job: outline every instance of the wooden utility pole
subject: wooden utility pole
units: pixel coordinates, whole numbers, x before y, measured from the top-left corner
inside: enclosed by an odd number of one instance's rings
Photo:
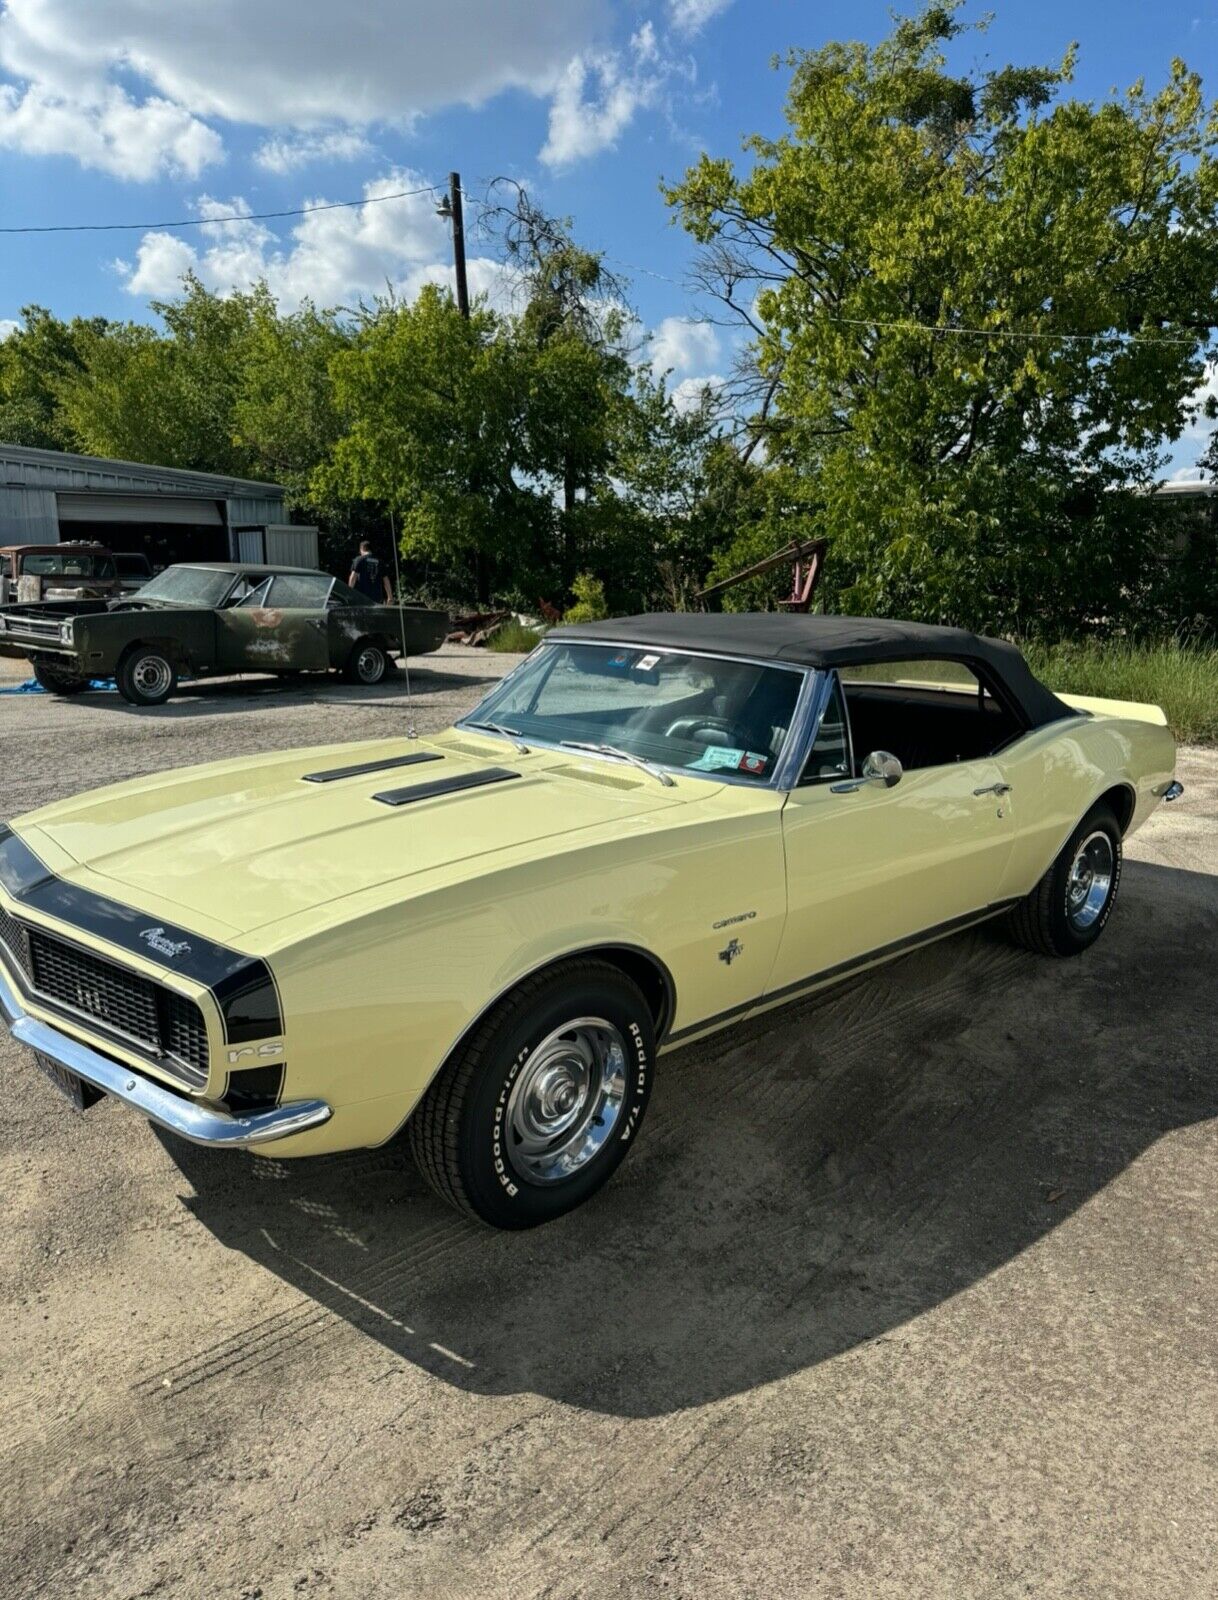
[[[464,318],[469,319],[470,310],[466,268],[462,197],[459,172],[450,172],[449,206],[452,230],[457,299],[459,311]]]

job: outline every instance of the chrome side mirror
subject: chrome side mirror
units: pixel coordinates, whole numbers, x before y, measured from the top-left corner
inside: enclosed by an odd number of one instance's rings
[[[831,792],[838,793],[854,792],[868,783],[890,789],[900,782],[903,775],[903,766],[897,756],[885,751],[873,751],[865,759],[862,765],[860,777],[830,785]]]
[[[887,751],[874,751],[866,757],[861,770],[863,779],[870,783],[878,784],[886,788],[893,788],[903,777],[903,768],[899,758]]]

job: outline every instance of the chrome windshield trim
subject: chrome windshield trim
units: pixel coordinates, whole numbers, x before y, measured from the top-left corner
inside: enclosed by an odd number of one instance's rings
[[[0,1014],[19,1043],[94,1086],[133,1107],[151,1121],[193,1143],[220,1148],[244,1148],[277,1140],[323,1124],[333,1115],[330,1106],[322,1100],[301,1100],[239,1117],[181,1096],[55,1029],[26,1012],[5,974],[0,970]]]
[[[614,640],[543,640],[502,679],[467,716],[453,724],[454,728],[492,738],[504,738],[485,723],[479,725],[473,721],[481,705],[504,689],[520,671],[543,650],[561,645],[579,644],[582,648],[628,649],[642,654],[651,650],[660,655],[674,655],[744,664],[796,673],[803,679],[784,746],[772,776],[762,782],[735,773],[704,771],[647,758],[651,766],[661,771],[702,781],[742,786],[755,791],[782,790],[792,786],[784,780],[788,767],[788,753],[801,737],[810,701],[815,698],[815,683],[827,675],[816,669],[793,663],[705,650],[641,644]],[[530,749],[572,754],[571,746],[546,740],[529,733],[519,736],[527,739]],[[796,775],[802,766],[802,760],[796,768]]]

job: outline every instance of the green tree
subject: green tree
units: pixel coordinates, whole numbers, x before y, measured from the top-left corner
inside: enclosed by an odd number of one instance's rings
[[[180,300],[152,303],[164,326],[164,334],[145,324],[106,324],[90,332],[80,343],[82,366],[59,382],[58,393],[64,419],[87,452],[183,468],[253,477],[256,455],[237,435],[235,409],[242,382],[245,351],[261,291],[221,296],[208,292],[197,279],[187,276]]]
[[[81,348],[104,333],[107,324],[103,318],[61,320],[41,306],[31,305],[22,309],[20,325],[0,345],[0,437],[7,442],[48,449],[78,450],[81,443],[61,409],[58,390],[65,380],[82,372],[86,361]]]
[[[595,545],[611,537],[618,500],[606,489],[629,408],[633,370],[626,338],[628,322],[623,281],[606,268],[602,255],[582,248],[572,237],[570,220],[550,217],[516,184],[502,179],[497,187],[509,201],[488,207],[483,216],[502,241],[507,276],[523,306],[507,325],[528,397],[522,421],[520,471],[546,489],[558,506],[556,568],[551,585],[567,592]]]
[[[703,249],[702,280],[751,330],[756,383],[766,396],[756,424],[771,464],[807,478],[816,531],[832,536],[828,575],[840,606],[1021,630],[1111,621],[1135,611],[1153,527],[1142,493],[1162,465],[1162,444],[1182,432],[1218,311],[1218,124],[1196,77],[1177,61],[1164,88],[1091,104],[1068,97],[1073,55],[1054,68],[1010,66],[955,75],[945,55],[964,30],[956,4],[934,4],[901,21],[881,44],[840,43],[789,55],[788,132],[780,139],[750,138],[750,170],[705,156],[666,196]]]
[[[520,442],[527,392],[512,340],[502,337],[501,321],[483,306],[465,320],[447,293],[429,284],[411,305],[381,301],[359,329],[349,347],[333,357],[330,370],[345,430],[335,445],[332,461],[313,476],[316,495],[337,494],[380,501],[397,514],[403,554],[434,563],[456,583],[472,574],[479,601],[488,602],[496,574],[511,580],[526,570],[553,523],[553,506],[541,489],[524,481],[519,474]]]

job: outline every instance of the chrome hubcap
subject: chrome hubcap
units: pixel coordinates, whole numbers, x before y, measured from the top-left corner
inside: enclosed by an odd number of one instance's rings
[[[137,688],[145,695],[153,696],[163,693],[168,689],[171,679],[171,670],[168,663],[162,658],[151,656],[142,658],[136,665],[133,676]]]
[[[1067,887],[1067,917],[1072,926],[1081,931],[1091,927],[1101,914],[1109,898],[1114,874],[1114,853],[1111,840],[1106,832],[1096,830],[1081,843],[1072,862]]]
[[[357,664],[357,670],[363,681],[374,682],[380,677],[382,670],[382,662],[381,653],[373,648],[368,648],[360,653]]]
[[[509,1097],[506,1115],[508,1152],[518,1173],[534,1182],[547,1183],[567,1178],[586,1166],[607,1143],[620,1119],[626,1098],[627,1064],[626,1046],[619,1029],[602,1018],[577,1018],[553,1031],[536,1048],[518,1074]]]

